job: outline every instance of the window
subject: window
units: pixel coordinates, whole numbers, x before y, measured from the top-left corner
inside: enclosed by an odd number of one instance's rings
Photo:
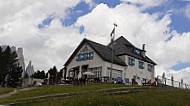
[[[129,78],[125,78],[125,82],[128,83],[129,83]]]
[[[129,58],[129,63],[127,63],[131,66],[134,66],[135,64],[135,59]]]
[[[88,68],[88,72],[91,72],[95,74],[96,75],[88,75],[88,78],[98,78],[102,77],[102,67],[95,67],[93,68]]]
[[[140,50],[138,49],[134,49],[135,54],[140,55]]]
[[[142,78],[142,83],[146,83],[146,78]]]
[[[80,54],[77,54],[76,57],[76,61],[80,61]]]
[[[102,77],[102,67],[94,67],[96,68],[91,68],[91,72],[95,74],[96,75],[92,76],[90,77],[97,78]]]
[[[88,45],[86,43],[84,46],[85,51],[89,50],[88,49]]]
[[[84,60],[88,60],[88,53],[84,53]]]
[[[108,68],[107,68],[106,72],[106,76],[108,76],[109,78],[110,74],[110,70],[112,69]]]
[[[89,52],[89,60],[93,59],[94,53],[93,52]]]
[[[99,71],[99,76],[102,77],[102,66]]]
[[[122,71],[121,70],[117,70],[113,69],[112,72],[112,78],[115,78],[122,77]],[[106,75],[106,76],[110,77],[110,74],[111,68],[107,68]]]
[[[81,61],[92,60],[94,55],[94,54],[93,50],[92,52],[82,53],[76,55],[76,61]]]
[[[153,69],[153,65],[149,64],[148,65],[148,70],[150,73]]]
[[[84,53],[83,53],[81,54],[80,55],[80,60],[84,60]]]
[[[144,69],[144,62],[140,61],[139,62],[139,67],[140,69]]]

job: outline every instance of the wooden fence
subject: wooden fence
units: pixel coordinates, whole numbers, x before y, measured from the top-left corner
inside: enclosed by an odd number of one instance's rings
[[[157,86],[160,87],[173,88],[189,89],[190,89],[190,85],[187,85],[185,82],[184,84],[182,80],[181,82],[166,78],[160,77],[162,76],[157,76],[155,79],[156,83],[157,81]]]

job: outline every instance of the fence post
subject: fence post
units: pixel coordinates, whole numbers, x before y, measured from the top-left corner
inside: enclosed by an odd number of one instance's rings
[[[171,78],[172,86],[174,86],[173,80],[174,82],[174,77],[172,75]]]
[[[166,84],[166,78],[164,78],[165,82],[165,86]]]
[[[164,80],[164,82],[165,86],[166,84],[165,72],[163,72],[162,77],[162,84]]]
[[[187,89],[187,85],[185,83],[185,89]]]
[[[157,74],[157,88],[158,86],[158,80],[159,76]]]
[[[180,85],[180,81],[179,84],[179,88],[181,88]]]
[[[183,90],[184,86],[183,88],[184,83],[183,85],[183,79],[181,77],[181,87]]]

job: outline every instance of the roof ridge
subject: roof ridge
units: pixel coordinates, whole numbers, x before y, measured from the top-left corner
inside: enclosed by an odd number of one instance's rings
[[[100,43],[95,42],[91,40],[84,38],[84,40],[97,44],[101,45],[105,47],[107,47],[107,46]]]
[[[119,38],[114,41],[121,39],[126,40],[124,41],[135,47],[133,44],[124,37],[122,36],[119,37]]]

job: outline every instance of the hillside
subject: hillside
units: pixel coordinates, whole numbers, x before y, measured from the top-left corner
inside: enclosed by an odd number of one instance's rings
[[[8,104],[13,103],[16,105],[37,105],[50,106],[54,105],[61,106],[65,105],[74,106],[78,105],[81,106],[88,105],[92,106],[103,105],[109,106],[122,105],[120,106],[129,105],[134,105],[132,106],[139,105],[145,106],[150,105],[150,106],[157,105],[189,105],[190,103],[190,90],[178,89],[170,89],[160,88],[150,87],[128,86],[124,85],[104,84],[89,84],[85,86],[60,85],[54,86],[43,86],[32,89],[31,90],[21,91],[16,94],[10,96],[2,99],[0,100],[0,104]]]

